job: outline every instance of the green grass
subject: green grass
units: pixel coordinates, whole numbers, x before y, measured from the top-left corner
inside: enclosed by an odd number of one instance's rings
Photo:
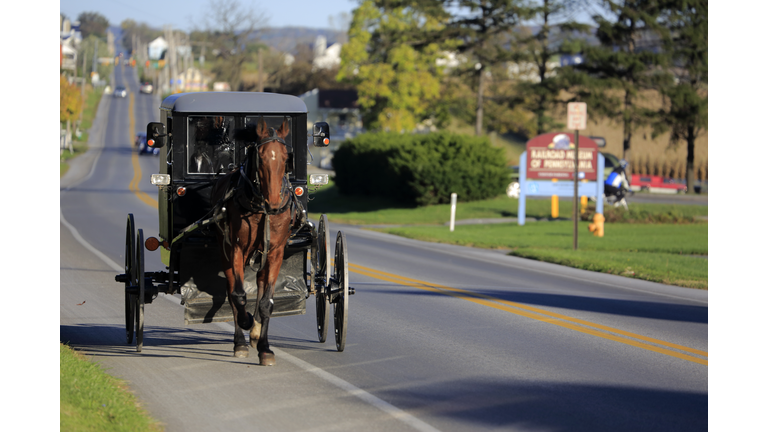
[[[123,382],[106,374],[97,364],[91,362],[62,343],[60,349],[60,431],[159,431],[163,430],[160,424],[148,416],[138,404],[137,399],[126,390]]]
[[[409,207],[376,197],[364,196],[346,196],[340,194],[331,180],[328,185],[310,191],[310,216],[315,218],[324,213],[328,215],[329,220],[339,223],[366,225],[375,225],[388,224],[395,225],[444,224],[450,220],[450,204],[421,207]],[[606,221],[642,223],[655,222],[693,222],[697,216],[708,216],[708,207],[695,205],[645,204],[631,204],[629,212],[620,209],[605,207]],[[456,220],[468,219],[518,217],[518,200],[501,195],[491,199],[457,204]],[[549,218],[551,214],[551,200],[528,199],[526,203],[526,217]],[[572,199],[559,199],[559,217],[569,217],[573,212]]]
[[[703,223],[695,224],[606,224],[604,238],[597,237],[588,231],[588,222],[579,222],[578,249],[573,251],[573,223],[569,221],[553,221],[549,222],[531,222],[521,227],[517,223],[469,225],[458,225],[452,233],[447,226],[414,226],[383,228],[375,230],[419,240],[494,249],[509,249],[511,255],[559,264],[587,270],[614,274],[673,285],[705,289],[708,285],[708,260],[698,256],[708,254],[708,225]]]
[[[668,284],[694,288],[708,289],[708,260],[697,255],[708,255],[708,224],[695,218],[708,215],[708,206],[695,205],[647,204],[631,204],[629,211],[609,207],[605,207],[605,237],[597,238],[588,231],[588,221],[579,222],[579,249],[573,251],[573,222],[560,220],[527,222],[523,227],[516,223],[457,225],[452,233],[446,225],[450,218],[450,205],[439,205],[417,208],[410,208],[374,197],[340,195],[332,183],[315,191],[310,190],[310,216],[316,219],[324,212],[332,223],[378,226],[375,230],[421,240],[485,248],[508,249],[512,255],[589,270],[614,274]],[[516,218],[519,201],[503,195],[492,199],[457,204],[456,219]],[[548,220],[551,215],[551,201],[528,199],[526,216]],[[572,200],[560,199],[560,217],[569,217],[572,213]],[[583,218],[591,218],[589,210]]]

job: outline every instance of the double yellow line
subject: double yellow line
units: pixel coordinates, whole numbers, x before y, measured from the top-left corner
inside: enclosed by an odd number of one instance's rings
[[[134,176],[129,185],[129,189],[144,203],[156,209],[158,208],[157,201],[144,192],[140,190],[139,185],[142,176],[142,172],[139,161],[139,156],[138,151],[132,151],[132,164],[134,172]],[[134,95],[131,91],[129,94],[129,142],[133,143],[135,127],[134,108]],[[133,145],[130,146],[133,149]]]
[[[434,284],[391,274],[350,263],[348,265],[350,271],[377,279],[436,293],[447,295],[474,303],[576,331],[678,358],[704,365],[708,365],[707,352],[636,334],[537,308],[465,290]]]

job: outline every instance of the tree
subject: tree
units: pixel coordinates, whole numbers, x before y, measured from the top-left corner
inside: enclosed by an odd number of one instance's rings
[[[642,106],[643,92],[656,89],[659,83],[658,67],[664,62],[659,49],[661,26],[658,20],[660,8],[657,0],[603,0],[603,5],[608,18],[597,14],[593,18],[598,24],[596,35],[600,42],[600,46],[586,46],[583,52],[584,63],[573,66],[573,74],[564,71],[575,95],[573,99],[588,103],[590,113],[619,121],[623,128],[623,158],[631,164],[631,139],[635,131],[652,123],[656,118],[656,111]]]
[[[443,32],[441,38],[456,41],[455,47],[458,54],[472,56],[476,82],[475,131],[476,135],[482,135],[483,129],[483,112],[486,82],[490,71],[493,66],[504,63],[512,59],[510,48],[505,45],[503,36],[509,36],[518,23],[529,16],[531,10],[518,0],[459,0],[445,2],[445,6],[457,10]]]
[[[67,140],[69,140],[72,122],[78,119],[81,111],[83,103],[81,91],[74,83],[70,83],[65,75],[60,75],[60,122],[66,125]],[[72,148],[70,143],[70,152],[72,152]]]
[[[532,7],[530,13],[533,32],[527,29],[518,30],[515,44],[517,48],[513,51],[512,56],[519,69],[526,70],[526,66],[530,67],[531,76],[521,77],[515,87],[515,95],[508,102],[513,105],[520,105],[534,114],[536,136],[564,126],[549,114],[561,103],[560,93],[568,87],[568,83],[557,75],[553,62],[560,55],[577,53],[583,48],[583,36],[589,29],[589,25],[577,23],[570,19],[577,5],[573,0],[542,0],[540,4]]]
[[[671,132],[670,143],[675,144],[682,141],[687,145],[686,168],[687,193],[694,193],[694,158],[695,142],[701,131],[707,128],[708,124],[708,9],[706,0],[670,0],[664,3],[664,12],[662,16],[662,22],[669,31],[663,45],[672,77],[661,90],[664,105],[659,114],[660,121],[655,125],[655,134],[668,130]]]
[[[341,56],[341,66],[337,77],[339,81],[356,85],[358,92],[358,101],[363,111],[364,122],[369,129],[382,129],[400,132],[414,130],[419,122],[435,116],[440,94],[440,70],[436,64],[441,47],[437,42],[427,40],[426,35],[443,27],[447,16],[436,1],[405,1],[365,0],[354,10],[349,32],[349,43],[343,46]]]
[[[216,59],[211,71],[216,75],[218,80],[228,82],[233,90],[239,89],[242,81],[242,70],[244,65],[251,57],[246,47],[257,35],[259,29],[267,22],[265,18],[252,9],[243,7],[238,0],[209,0],[209,13],[203,17],[204,26],[209,36],[208,42]]]
[[[100,38],[106,38],[106,31],[109,26],[109,22],[107,18],[97,12],[83,12],[78,16],[78,20],[80,23],[80,32],[83,38],[87,38],[91,34],[98,36]]]

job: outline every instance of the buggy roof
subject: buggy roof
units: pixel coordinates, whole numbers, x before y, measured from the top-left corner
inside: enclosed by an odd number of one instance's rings
[[[254,92],[196,92],[170,95],[162,102],[161,108],[170,110],[174,112],[205,113],[307,113],[307,107],[302,100],[294,96],[274,93]]]

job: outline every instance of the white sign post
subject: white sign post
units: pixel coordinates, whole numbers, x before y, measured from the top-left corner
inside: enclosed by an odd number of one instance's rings
[[[450,218],[450,232],[454,232],[455,220],[455,216],[457,201],[457,194],[452,192],[451,197]]]
[[[578,249],[578,219],[579,215],[578,202],[578,185],[579,159],[578,155],[579,151],[579,130],[586,130],[587,118],[587,107],[586,103],[580,102],[572,102],[567,104],[567,128],[574,130],[575,141],[574,164],[574,175],[573,179],[574,185],[573,211],[574,225],[574,250]],[[601,179],[596,180],[601,182]],[[602,200],[602,197],[597,198]]]

